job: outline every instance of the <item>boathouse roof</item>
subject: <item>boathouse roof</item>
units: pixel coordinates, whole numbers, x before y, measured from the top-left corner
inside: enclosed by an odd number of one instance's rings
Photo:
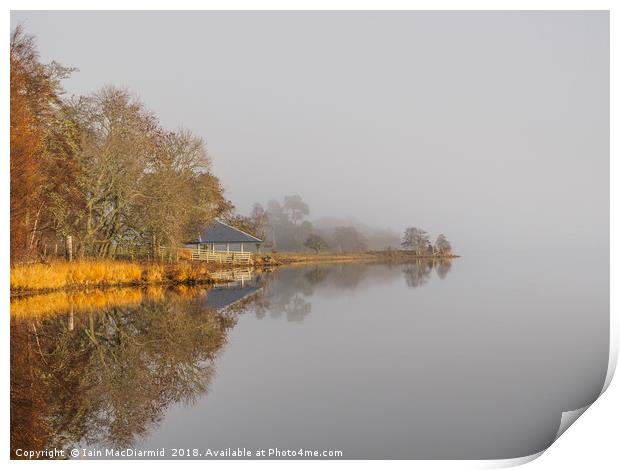
[[[188,241],[188,243],[261,243],[262,240],[245,232],[218,220],[217,220],[201,231],[197,240]]]

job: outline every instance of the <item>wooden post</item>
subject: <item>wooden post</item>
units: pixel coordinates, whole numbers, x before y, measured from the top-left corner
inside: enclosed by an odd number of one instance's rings
[[[73,236],[69,235],[65,237],[65,256],[67,260],[67,261],[72,262],[73,258],[73,250],[72,237]]]
[[[226,252],[229,253],[229,247],[230,249],[229,244],[229,243],[226,243]]]
[[[241,243],[241,253],[245,252],[244,251],[244,243]]]

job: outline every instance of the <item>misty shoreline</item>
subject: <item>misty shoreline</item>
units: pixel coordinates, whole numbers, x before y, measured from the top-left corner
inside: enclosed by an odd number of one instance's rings
[[[169,287],[180,286],[210,286],[224,281],[218,279],[217,272],[223,269],[255,269],[260,272],[265,269],[275,269],[292,265],[332,263],[336,264],[347,263],[405,264],[413,262],[450,260],[460,256],[452,254],[419,254],[406,250],[385,250],[364,252],[344,253],[323,252],[315,253],[310,252],[256,253],[253,264],[245,266],[233,266],[197,261],[192,262],[180,261],[153,263],[119,261],[115,263],[114,270],[107,275],[100,272],[83,274],[81,280],[76,278],[74,271],[101,271],[100,262],[91,260],[76,261],[72,263],[58,262],[17,265],[11,269],[10,299],[27,297],[58,292],[74,293],[123,288]],[[49,279],[41,274],[43,270],[53,271],[55,278]],[[131,279],[127,274],[127,270],[135,272]],[[67,279],[57,279],[63,276]]]

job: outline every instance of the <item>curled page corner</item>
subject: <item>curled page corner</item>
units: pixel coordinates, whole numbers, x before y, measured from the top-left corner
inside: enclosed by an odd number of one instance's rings
[[[563,412],[561,418],[559,427],[557,433],[552,442],[549,446],[542,450],[533,454],[526,456],[514,458],[490,461],[482,468],[506,468],[519,466],[530,462],[541,456],[587,409],[591,405],[587,405],[578,409]]]
[[[558,429],[557,433],[553,441],[554,442],[584,413],[591,405],[590,404],[578,409],[563,412],[561,418],[560,425]]]
[[[617,363],[618,355],[618,332],[616,327],[615,329],[615,324],[612,322],[610,330],[610,345],[608,367],[606,376],[604,384],[600,393],[599,397],[606,391],[609,386],[614,375]]]
[[[617,336],[612,333],[611,337],[608,368],[604,384],[597,398],[591,403],[580,408],[563,412],[560,421],[557,433],[550,445],[544,449],[536,453],[526,456],[508,459],[504,459],[481,462],[480,468],[506,468],[519,466],[531,462],[539,457],[558,440],[561,435],[607,390],[615,373],[618,355],[618,349]]]
[[[610,344],[610,348],[608,366],[604,384],[595,400],[588,404],[580,408],[573,410],[563,412],[561,418],[560,425],[557,433],[553,441],[554,442],[599,398],[606,391],[610,384],[615,372],[617,360],[617,336],[612,334],[612,340]]]
[[[530,462],[534,460],[544,453],[546,449],[538,452],[527,456],[519,457],[515,458],[485,461],[485,464],[481,465],[482,468],[506,468],[519,466]]]

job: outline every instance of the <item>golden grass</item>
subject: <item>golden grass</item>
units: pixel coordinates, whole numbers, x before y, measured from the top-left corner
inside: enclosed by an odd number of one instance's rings
[[[10,269],[10,288],[12,293],[46,291],[64,289],[153,284],[163,283],[196,282],[208,281],[210,278],[208,268],[202,264],[194,264],[190,262],[182,262],[171,264],[143,264],[136,262],[109,260],[84,260],[73,262],[54,262],[50,264],[41,263],[15,266]]]
[[[58,289],[67,287],[82,286],[87,287],[108,284],[125,284],[142,281],[142,269],[138,264],[132,263],[107,260],[100,261],[85,261],[72,263],[60,262],[49,264],[36,263],[38,264],[21,265],[11,268],[10,279],[11,291],[49,289]]]
[[[142,280],[147,283],[160,283],[166,279],[166,275],[164,266],[156,264],[152,265],[149,265],[144,268],[142,274]]]

